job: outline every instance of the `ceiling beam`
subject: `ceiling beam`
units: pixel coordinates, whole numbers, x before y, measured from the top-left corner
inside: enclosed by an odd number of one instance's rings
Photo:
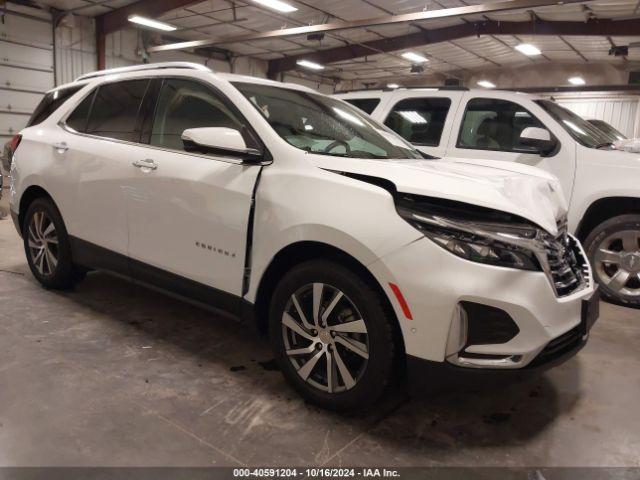
[[[185,7],[200,2],[197,0],[139,0],[139,1],[100,15],[96,17],[96,23],[105,35],[119,30],[129,25],[128,16],[135,14],[152,18],[157,18],[168,11]]]
[[[269,74],[271,78],[279,73],[296,68],[296,61],[302,58],[323,64],[328,64],[362,57],[382,52],[390,52],[474,36],[489,35],[570,35],[596,36],[619,35],[637,35],[640,30],[640,19],[632,19],[615,21],[604,19],[592,20],[585,22],[555,21],[546,21],[538,19],[528,22],[506,22],[489,20],[471,23],[467,23],[435,29],[422,31],[398,37],[375,40],[356,45],[332,48],[304,55],[286,57],[269,61]]]
[[[113,10],[95,17],[96,27],[97,69],[101,70],[105,68],[106,60],[106,35],[119,30],[129,25],[128,16],[135,14],[155,18],[168,11],[185,7],[191,4],[198,3],[198,0],[165,0],[161,1],[153,0],[139,0],[136,2]]]
[[[150,52],[185,49],[212,45],[216,45],[295,36],[306,35],[313,33],[328,32],[358,28],[399,24],[435,19],[452,18],[468,15],[499,12],[563,4],[582,3],[586,0],[503,0],[474,5],[467,5],[460,7],[428,10],[411,13],[348,21],[339,21],[321,24],[280,29],[263,32],[259,32],[226,37],[211,38],[157,46],[148,50]]]

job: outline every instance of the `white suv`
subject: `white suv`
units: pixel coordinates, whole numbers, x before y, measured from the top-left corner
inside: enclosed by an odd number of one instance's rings
[[[425,159],[405,141],[348,104],[300,86],[247,77],[215,73],[191,64],[159,64],[96,73],[48,93],[43,102],[66,98],[57,108],[40,108],[49,114],[22,131],[11,168],[11,208],[33,275],[47,288],[68,288],[90,268],[111,271],[255,321],[261,331],[269,334],[278,364],[288,380],[306,399],[329,408],[361,408],[375,400],[405,364],[412,378],[420,378],[421,367],[439,364],[455,369],[514,369],[549,365],[569,357],[583,345],[598,314],[597,293],[580,244],[565,231],[566,207],[556,179],[531,167],[526,173]]]
[[[623,305],[640,307],[640,155],[614,150],[612,146],[613,137],[551,100],[516,92],[445,87],[350,92],[336,96],[361,108],[411,142],[421,151],[431,155],[485,164],[495,161],[506,161],[543,168],[559,178],[570,205],[568,219],[569,230],[583,242],[604,296]]]

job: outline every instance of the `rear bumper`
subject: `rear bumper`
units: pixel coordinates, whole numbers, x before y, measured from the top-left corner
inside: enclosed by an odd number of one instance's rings
[[[20,236],[22,235],[19,223],[19,218],[17,213],[10,209],[10,214],[13,221],[15,227],[17,231]]]

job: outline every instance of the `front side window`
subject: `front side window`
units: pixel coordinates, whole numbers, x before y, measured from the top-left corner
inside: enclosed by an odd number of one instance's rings
[[[222,98],[205,85],[185,79],[166,79],[163,84],[156,109],[150,141],[151,145],[177,150],[185,150],[181,137],[184,130],[193,128],[214,127],[224,127],[237,130],[242,133],[248,147],[256,148],[256,143],[247,131],[239,117],[223,102]]]
[[[99,86],[95,95],[86,124],[85,132],[92,135],[134,142],[138,142],[140,138],[140,128],[141,120],[139,116],[140,106],[149,82],[147,79],[109,83]]]
[[[536,103],[540,106],[555,120],[561,125],[564,130],[568,132],[571,137],[582,145],[588,148],[600,148],[610,146],[612,142],[609,136],[581,117],[551,100],[537,100]]]
[[[457,148],[464,148],[524,153],[535,153],[534,149],[520,144],[520,135],[525,128],[529,127],[546,128],[539,120],[523,107],[513,102],[499,99],[477,98],[468,101],[458,140]]]
[[[325,155],[355,158],[376,158],[380,159],[423,158],[410,144],[370,118],[360,110],[339,100],[314,93],[268,85],[248,83],[234,83],[235,87],[246,97],[263,116],[278,135],[291,145],[307,152]]]
[[[451,100],[447,98],[413,98],[400,101],[393,107],[384,124],[413,144],[424,146],[439,146],[445,122],[451,105]]]
[[[352,98],[350,99],[343,99],[347,102],[353,105],[368,114],[372,113],[380,103],[380,99],[374,98]]]

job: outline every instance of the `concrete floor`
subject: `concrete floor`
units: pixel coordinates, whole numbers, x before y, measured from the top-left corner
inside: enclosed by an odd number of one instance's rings
[[[367,416],[346,416],[330,413],[305,405],[285,384],[279,372],[272,369],[268,347],[238,323],[162,295],[98,273],[90,275],[74,292],[64,293],[42,290],[28,272],[20,241],[9,219],[0,220],[0,465],[25,466],[79,465],[122,466],[142,465],[167,466],[253,465],[524,466],[640,466],[640,311],[602,304],[602,316],[587,347],[573,360],[540,376],[532,377],[494,389],[486,388],[413,398],[397,392]]]

